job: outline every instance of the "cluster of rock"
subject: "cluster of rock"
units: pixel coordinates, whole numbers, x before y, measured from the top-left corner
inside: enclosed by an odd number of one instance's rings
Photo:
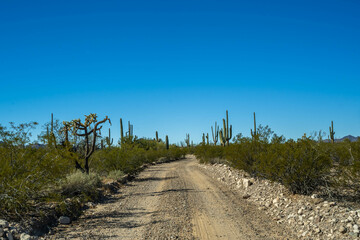
[[[291,194],[284,186],[278,183],[265,180],[252,178],[244,171],[234,169],[224,164],[215,164],[213,165],[199,165],[212,174],[213,177],[239,192],[242,197],[247,200],[258,206],[259,210],[264,211],[274,219],[279,224],[284,225],[284,227],[291,229],[301,239],[360,239],[359,231],[360,223],[360,209],[353,209],[349,206],[340,206],[335,202],[328,202],[316,195],[308,196]]]
[[[15,224],[9,224],[6,220],[0,219],[0,240],[12,240],[16,239],[25,240],[32,240],[33,238],[28,234],[21,231],[19,227]]]
[[[42,237],[32,236],[25,231],[19,224],[15,223],[10,223],[6,220],[0,219],[0,240],[34,240],[45,239]],[[71,219],[66,216],[62,216],[58,219],[58,223],[61,224],[66,225],[71,223]]]

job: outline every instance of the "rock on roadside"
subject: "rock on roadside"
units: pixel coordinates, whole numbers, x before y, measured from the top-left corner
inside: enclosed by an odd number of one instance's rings
[[[278,223],[291,230],[301,239],[359,239],[360,209],[356,210],[349,207],[340,206],[335,202],[328,202],[314,194],[313,196],[295,195],[291,194],[284,186],[279,183],[258,179],[251,178],[246,172],[232,168],[224,164],[216,164],[212,165],[204,164],[199,164],[199,166],[207,170],[213,178],[229,186],[235,191],[239,192],[240,196],[258,206],[259,211],[264,211],[274,219]]]

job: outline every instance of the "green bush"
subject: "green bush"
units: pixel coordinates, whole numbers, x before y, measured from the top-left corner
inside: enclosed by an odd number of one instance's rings
[[[308,138],[300,139],[296,142],[292,140],[285,142],[284,138],[275,134],[267,127],[258,129],[259,134],[255,139],[243,138],[241,134],[237,135],[235,143],[225,147],[204,145],[196,148],[195,153],[200,162],[208,162],[212,163],[216,159],[222,158],[229,162],[233,167],[244,170],[253,176],[268,179],[279,182],[285,185],[291,192],[296,193],[310,194],[319,187],[329,184],[329,180],[330,172],[333,166],[329,149],[332,147],[330,143],[320,143]],[[355,169],[357,165],[354,162],[351,169]],[[354,152],[357,152],[357,148],[353,147]],[[344,154],[339,154],[342,158]],[[342,160],[344,163],[348,161]],[[353,172],[350,176],[354,176]]]
[[[88,174],[82,172],[77,170],[66,176],[66,178],[61,181],[59,185],[59,189],[62,195],[67,197],[71,197],[83,194],[87,195],[91,195],[92,193],[96,192],[96,189],[101,186],[101,181],[99,175],[95,173],[91,172]]]
[[[224,158],[224,147],[220,146],[206,145],[200,145],[196,147],[194,151],[194,155],[199,159],[201,163],[212,163],[221,162]]]
[[[119,170],[113,170],[111,171],[110,171],[107,177],[108,178],[116,181],[121,179],[125,174],[123,171]]]
[[[58,149],[51,147],[39,147],[35,145],[29,145],[29,136],[28,132],[32,125],[21,124],[18,126],[13,125],[12,129],[8,130],[0,126],[0,140],[2,143],[0,147],[0,217],[16,218],[21,217],[23,213],[33,209],[34,201],[43,201],[47,196],[47,188],[60,179],[73,168],[73,162],[76,156],[63,149]]]

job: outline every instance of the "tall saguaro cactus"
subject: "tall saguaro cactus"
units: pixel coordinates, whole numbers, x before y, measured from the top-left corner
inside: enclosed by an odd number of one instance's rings
[[[169,147],[169,139],[167,134],[166,136],[166,148],[168,151]]]
[[[226,109],[226,122],[224,118],[223,121],[223,129],[222,129],[219,131],[220,141],[223,146],[225,146],[227,143],[228,147],[230,143],[228,142],[231,140],[232,136],[232,126],[231,124],[229,129],[228,112]]]
[[[133,125],[129,123],[131,122],[129,120],[128,123],[128,136],[131,141],[133,134]]]
[[[219,131],[219,126],[217,126],[217,122],[215,120],[215,132],[212,125],[211,127],[212,133],[212,134],[214,145],[216,145],[218,141]]]
[[[254,140],[257,136],[256,125],[256,121],[255,112],[253,113],[254,117],[254,132],[251,128],[251,134]]]
[[[85,163],[83,168],[81,165],[76,159],[75,162],[75,167],[80,170],[84,172],[89,173],[89,159],[95,150],[97,136],[101,134],[101,130],[102,126],[99,126],[107,121],[111,124],[111,122],[107,115],[103,120],[99,121],[97,121],[97,115],[92,113],[88,115],[85,115],[85,119],[84,123],[79,119],[72,120],[70,123],[73,130],[73,134],[76,136],[83,137],[85,138],[85,144],[84,159]],[[92,140],[90,140],[90,137],[92,137]]]
[[[160,142],[161,141],[158,136],[158,132],[157,130],[155,135],[156,135],[155,141],[157,142]]]
[[[122,118],[120,118],[120,143],[121,145],[124,141],[124,136],[123,127]]]
[[[202,145],[205,145],[205,133],[203,133],[202,138]]]
[[[334,144],[335,140],[334,136],[335,134],[333,126],[333,121],[331,121],[331,126],[329,128],[329,133],[331,141],[332,144],[333,142]]]
[[[206,137],[206,144],[209,145],[209,134],[207,132]]]
[[[190,148],[190,134],[186,134],[185,142],[188,148],[189,146]]]
[[[51,113],[51,114],[50,131],[50,133],[47,127],[47,133],[48,143],[49,145],[53,145],[56,149],[57,146],[55,133],[54,135],[54,128],[53,113]]]
[[[109,133],[108,137],[105,138],[106,143],[108,147],[112,147],[111,146],[113,143],[113,138],[111,138],[111,132],[109,127]]]

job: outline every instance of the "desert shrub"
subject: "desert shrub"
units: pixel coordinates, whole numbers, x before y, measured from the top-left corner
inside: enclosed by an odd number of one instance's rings
[[[122,148],[115,147],[113,148],[96,151],[93,155],[90,161],[90,168],[94,169],[102,174],[107,174],[111,171],[116,170],[120,170],[126,173],[133,173],[136,169],[138,167],[142,164],[142,162],[146,160],[145,155],[145,150],[137,147],[127,148],[122,147]]]
[[[275,146],[275,154],[267,154],[266,157],[272,159],[271,163],[265,164],[268,168],[272,168],[273,175],[268,177],[284,184],[291,192],[296,193],[310,194],[320,186],[324,185],[327,182],[331,167],[331,160],[327,152],[322,149],[317,143],[309,139],[302,139],[297,142],[289,141],[282,145]],[[273,158],[277,155],[277,159]],[[264,162],[260,163],[264,164]]]
[[[261,144],[260,142],[252,141],[249,139],[245,139],[239,144],[234,144],[229,146],[224,149],[224,154],[226,159],[230,162],[233,167],[244,170],[253,175],[257,174],[253,171],[255,170],[253,166],[255,164],[257,157],[260,152],[261,148]]]
[[[221,161],[224,157],[224,147],[220,146],[208,145],[200,145],[195,148],[194,149],[194,155],[199,159],[201,163],[213,163]]]
[[[126,174],[131,174],[137,171],[140,166],[146,163],[154,162],[161,158],[168,160],[174,160],[179,159],[184,157],[188,149],[171,146],[169,150],[163,149],[156,150],[151,148],[147,150],[143,148],[138,146],[138,144],[129,144],[125,143],[120,147],[114,147],[96,151],[93,155],[90,162],[90,167],[103,175],[107,175],[111,171],[120,170]]]
[[[331,151],[331,157],[334,162],[336,167],[335,172],[341,178],[337,178],[336,184],[339,186],[354,190],[357,193],[360,189],[360,140],[355,142],[345,141],[340,143],[330,144],[328,145],[332,146]]]
[[[96,189],[101,186],[101,181],[99,175],[93,172],[91,172],[88,174],[82,172],[78,170],[67,175],[66,178],[61,181],[60,180],[59,189],[60,191],[62,196],[71,197],[83,194],[88,195],[90,195],[97,191],[96,190]]]
[[[184,158],[187,153],[187,148],[181,148],[176,146],[172,146],[167,150],[163,150],[163,153],[166,159],[169,160],[178,160]]]
[[[293,139],[286,142],[284,136],[278,136],[267,126],[258,128],[258,135],[253,139],[245,138],[240,134],[236,136],[235,143],[225,147],[215,146],[197,146],[195,153],[201,162],[211,162],[211,159],[218,158],[225,158],[233,167],[244,170],[253,176],[264,178],[280,182],[286,186],[292,193],[299,193],[308,194],[312,192],[329,181],[330,170],[333,167],[329,152],[329,144],[322,144],[308,138],[300,139],[296,142]]]
[[[121,179],[125,174],[123,171],[119,170],[113,170],[111,171],[110,171],[107,177],[108,178],[116,181]]]
[[[33,126],[30,124],[21,124],[18,126],[12,125],[10,130],[6,130],[3,126],[0,130],[0,140],[2,143],[0,147],[0,216],[6,216],[10,218],[19,218],[23,213],[32,209],[34,204],[32,204],[34,200],[41,201],[45,198],[47,193],[46,188],[61,178],[73,168],[73,159],[77,157],[62,148],[58,149],[51,147],[33,145],[29,145],[29,130]]]

